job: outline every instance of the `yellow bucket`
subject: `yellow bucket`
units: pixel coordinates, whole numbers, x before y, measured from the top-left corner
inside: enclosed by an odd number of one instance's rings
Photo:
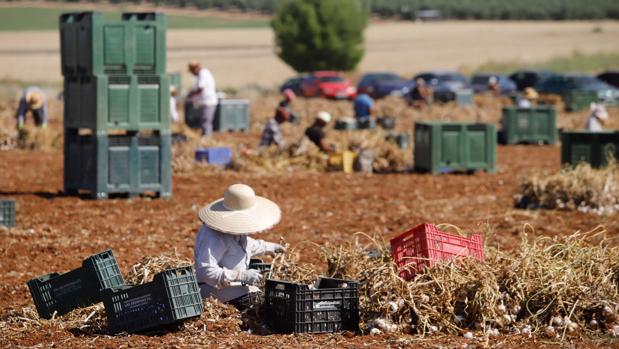
[[[353,173],[353,167],[355,160],[357,156],[357,153],[350,151],[345,151],[341,153],[330,154],[328,158],[328,164],[330,169],[336,171],[342,171],[346,173]]]

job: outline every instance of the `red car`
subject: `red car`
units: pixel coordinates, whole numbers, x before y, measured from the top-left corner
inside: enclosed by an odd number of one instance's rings
[[[306,97],[321,97],[333,99],[354,99],[356,95],[356,88],[347,80],[334,71],[315,71],[302,83],[301,88],[302,95]]]

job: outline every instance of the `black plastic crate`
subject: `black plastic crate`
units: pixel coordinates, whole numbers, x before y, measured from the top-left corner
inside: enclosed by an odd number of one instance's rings
[[[265,290],[265,310],[269,326],[274,330],[281,333],[322,333],[335,332],[344,330],[359,331],[359,299],[358,282],[354,281],[321,277],[317,282],[313,290],[307,285],[276,280],[267,279]]]
[[[63,274],[51,273],[29,280],[27,284],[40,317],[48,319],[52,317],[54,313],[61,315],[80,307],[89,306],[102,300],[102,290],[124,285],[124,280],[114,256],[112,250],[107,250],[98,254],[89,257],[82,262],[82,267]]]
[[[108,327],[111,333],[125,332],[132,333],[156,329],[198,316],[202,313],[203,307],[195,272],[193,267],[182,267],[164,271],[156,274],[152,282],[146,284],[134,286],[128,286],[106,290],[103,295],[103,301],[107,317]]]
[[[271,271],[271,264],[269,263],[264,263],[261,259],[257,258],[251,258],[250,261],[249,265],[249,269],[254,269],[259,271],[262,273],[267,273]]]
[[[0,199],[0,226],[11,227],[15,227],[15,201],[8,199]]]

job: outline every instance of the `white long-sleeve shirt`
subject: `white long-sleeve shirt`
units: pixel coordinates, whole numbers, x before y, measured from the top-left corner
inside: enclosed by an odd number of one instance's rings
[[[198,281],[200,284],[202,297],[212,296],[224,302],[240,297],[254,290],[249,286],[241,285],[238,281],[239,274],[248,269],[250,258],[274,251],[278,245],[261,240],[257,240],[245,235],[237,235],[225,234],[214,230],[203,224],[197,234],[194,249],[195,267]]]
[[[207,68],[202,68],[196,77],[196,81],[194,86],[194,90],[201,89],[201,93],[194,95],[192,100],[196,108],[203,106],[216,106],[218,103],[218,99],[217,95],[216,90],[215,80],[211,72]]]
[[[585,125],[585,129],[588,131],[598,132],[604,130],[603,126],[601,123],[595,116],[592,115],[588,117],[588,118]]]

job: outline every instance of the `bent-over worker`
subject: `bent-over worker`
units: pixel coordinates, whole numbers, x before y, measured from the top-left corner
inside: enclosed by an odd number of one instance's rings
[[[608,119],[608,113],[604,106],[600,104],[592,103],[590,107],[591,109],[591,113],[586,122],[585,129],[588,131],[598,132],[604,130],[604,125]]]
[[[317,114],[317,115],[315,120],[313,124],[305,130],[305,136],[320,149],[323,153],[329,153],[333,151],[333,146],[332,146],[326,142],[324,129],[331,120],[331,116],[328,112],[322,111]]]
[[[46,128],[48,120],[48,113],[47,98],[45,92],[40,88],[36,86],[30,86],[22,91],[16,116],[17,120],[17,128],[20,129],[24,128],[26,114],[29,110],[32,114],[36,126]]]

